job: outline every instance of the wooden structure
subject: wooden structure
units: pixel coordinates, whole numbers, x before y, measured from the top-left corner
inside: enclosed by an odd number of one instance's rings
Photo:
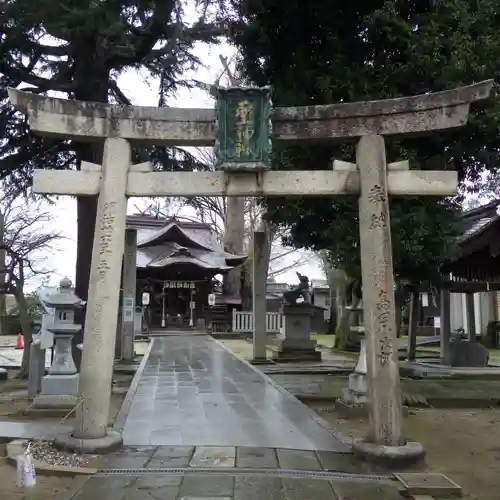
[[[466,294],[465,302],[469,342],[476,342],[478,334],[475,315],[474,294],[482,292],[490,292],[488,296],[491,322],[498,319],[498,291],[500,291],[500,216],[498,212],[500,204],[500,200],[495,200],[485,205],[463,212],[462,219],[464,226],[463,235],[458,239],[459,253],[455,258],[442,266],[442,280],[440,288],[440,315],[441,359],[444,364],[449,364],[450,360],[451,322],[452,307],[450,294]],[[414,323],[410,329],[411,334],[409,354],[409,360],[415,360],[415,347],[416,319],[413,315]],[[429,287],[421,286],[420,291],[429,292]],[[410,309],[423,306],[416,303]],[[410,314],[410,323],[412,320],[412,314]]]
[[[140,304],[142,293],[147,290],[150,294],[147,318],[150,328],[177,327],[187,328],[204,322],[207,316],[208,296],[213,290],[212,282],[215,275],[223,274],[244,262],[247,256],[238,256],[225,252],[217,240],[213,229],[207,224],[183,220],[174,217],[166,219],[140,215],[127,216],[127,228],[137,229],[137,284],[136,303]]]
[[[454,293],[470,293],[482,291],[500,290],[500,216],[497,212],[500,200],[496,200],[483,206],[464,212],[462,218],[465,225],[465,231],[459,241],[460,253],[453,261],[443,266],[443,274],[451,276],[449,282],[444,286]]]

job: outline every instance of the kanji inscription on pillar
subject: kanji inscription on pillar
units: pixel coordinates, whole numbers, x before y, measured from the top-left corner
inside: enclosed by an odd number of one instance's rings
[[[365,327],[367,334],[367,342],[373,355],[367,357],[367,371],[369,391],[369,410],[374,434],[373,439],[376,443],[386,445],[400,445],[400,406],[399,377],[398,361],[395,353],[396,337],[396,329],[394,295],[394,287],[387,180],[387,168],[384,141],[381,136],[370,136],[361,138],[357,151],[357,166],[360,172],[361,192],[359,205],[360,211],[360,238],[362,257],[362,277]]]

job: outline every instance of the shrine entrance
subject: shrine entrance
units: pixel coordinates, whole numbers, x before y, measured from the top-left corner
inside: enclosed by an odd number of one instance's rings
[[[197,323],[196,307],[197,299],[197,289],[204,288],[204,282],[186,281],[177,281],[173,280],[163,281],[156,280],[152,282],[153,288],[153,299],[150,304],[151,329],[168,328],[183,328],[194,327]]]
[[[28,113],[30,128],[41,133],[84,141],[105,139],[102,166],[83,162],[79,171],[37,170],[34,177],[34,191],[38,193],[99,197],[85,326],[85,337],[80,376],[80,388],[83,398],[73,435],[59,439],[66,448],[81,450],[86,444],[98,441],[110,447],[121,443],[121,437],[108,430],[115,336],[108,333],[116,331],[120,279],[125,242],[127,197],[187,196],[238,196],[245,197],[358,195],[364,319],[367,336],[367,381],[369,397],[369,427],[366,440],[354,440],[353,451],[364,458],[388,460],[405,457],[407,461],[420,460],[425,450],[419,443],[407,442],[402,435],[402,413],[396,329],[389,200],[393,196],[452,196],[456,194],[458,182],[456,171],[411,170],[408,161],[387,161],[384,136],[421,134],[461,126],[466,123],[471,102],[490,96],[493,80],[466,87],[425,95],[376,101],[271,109],[269,89],[218,88],[216,110],[129,107],[61,100],[9,89],[9,96],[14,106]],[[271,139],[278,141],[323,141],[357,139],[356,162],[335,161],[329,170],[278,171],[268,169]],[[132,165],[132,144],[168,144],[182,146],[214,146],[221,170],[213,172],[155,172],[150,163]],[[266,233],[262,230],[254,232],[253,261],[254,359],[266,358],[266,278],[263,264]],[[184,262],[191,262],[201,245],[198,241],[189,256],[181,250]],[[178,307],[186,307],[177,294]],[[208,265],[205,259],[200,258],[201,267]]]

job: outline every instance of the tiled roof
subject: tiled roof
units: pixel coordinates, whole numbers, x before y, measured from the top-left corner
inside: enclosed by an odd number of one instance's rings
[[[224,251],[217,239],[215,233],[208,224],[181,220],[176,218],[160,219],[144,216],[128,216],[127,221],[127,227],[137,229],[137,267],[142,268],[151,267],[162,268],[180,264],[190,264],[205,269],[209,269],[226,272],[245,261],[248,256],[242,255],[234,255]]]
[[[466,225],[466,229],[464,233],[460,238],[460,242],[464,242],[478,235],[479,234],[493,223],[500,219],[500,215],[497,213],[498,207],[500,204],[500,200],[495,200],[495,201],[479,207],[466,211],[462,215],[462,219]]]

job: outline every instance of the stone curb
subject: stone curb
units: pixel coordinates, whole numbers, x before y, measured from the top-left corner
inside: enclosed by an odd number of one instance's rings
[[[33,460],[36,472],[42,475],[47,476],[70,477],[83,475],[85,476],[89,476],[97,473],[99,469],[92,467],[81,467],[61,466],[51,465],[39,460]],[[15,467],[17,467],[16,457],[24,453],[25,449],[23,443],[27,440],[14,440],[7,444],[6,448],[7,452],[7,463]]]
[[[149,342],[149,344],[146,350],[130,384],[124,399],[123,399],[121,407],[117,415],[113,425],[113,429],[120,432],[123,430],[128,415],[141,377],[153,347],[154,339],[153,337]]]

